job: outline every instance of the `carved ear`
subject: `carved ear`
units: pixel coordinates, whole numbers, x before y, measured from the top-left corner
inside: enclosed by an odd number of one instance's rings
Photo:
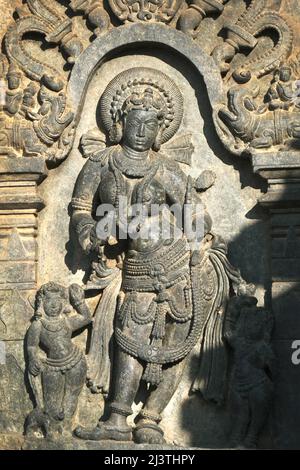
[[[123,129],[121,121],[116,123],[114,123],[109,132],[109,140],[113,143],[117,144],[118,143],[122,140],[123,133]]]

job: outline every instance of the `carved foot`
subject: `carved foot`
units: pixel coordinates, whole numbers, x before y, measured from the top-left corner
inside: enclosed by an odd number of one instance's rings
[[[142,443],[155,444],[165,444],[164,434],[161,428],[155,423],[145,422],[140,422],[137,426],[134,431],[134,442],[142,444]]]
[[[131,427],[128,426],[123,428],[117,428],[106,423],[101,423],[94,428],[90,429],[84,428],[80,426],[75,429],[74,432],[75,436],[81,439],[90,440],[105,440],[128,441],[132,441],[132,436]]]

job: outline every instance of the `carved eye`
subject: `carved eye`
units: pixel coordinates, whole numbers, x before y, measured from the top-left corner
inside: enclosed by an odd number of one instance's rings
[[[145,123],[148,128],[151,129],[155,129],[156,127],[156,122],[154,121],[149,121],[151,122],[147,122]]]

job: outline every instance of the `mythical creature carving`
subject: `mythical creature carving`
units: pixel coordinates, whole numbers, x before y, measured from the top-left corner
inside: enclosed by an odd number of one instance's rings
[[[6,85],[3,104],[0,110],[0,118],[2,122],[2,129],[0,141],[0,152],[5,155],[12,156],[34,156],[41,155],[49,162],[57,162],[64,159],[71,147],[73,135],[73,113],[67,109],[66,96],[64,92],[60,90],[62,85],[58,87],[54,79],[45,75],[43,76],[39,85],[35,82],[26,78],[19,68],[14,62],[8,63],[5,56],[1,56],[1,80]]]
[[[31,435],[38,431],[42,432],[45,437],[54,437],[60,434],[70,434],[72,427],[72,418],[76,410],[78,398],[86,379],[86,360],[83,353],[72,341],[72,334],[76,331],[83,328],[91,322],[91,315],[84,299],[84,293],[80,286],[74,284],[67,289],[60,285],[51,282],[42,286],[37,293],[36,298],[35,315],[27,336],[28,370],[30,384],[35,397],[36,407],[27,418],[26,427],[26,434]],[[70,303],[76,311],[75,315],[67,316],[66,312],[70,310]],[[42,359],[40,345],[46,353],[46,358]]]
[[[171,155],[165,144],[176,135],[182,119],[183,109],[183,98],[176,84],[161,72],[148,68],[134,68],[121,73],[107,86],[100,100],[101,121],[113,145],[105,148],[101,140],[97,149],[97,133],[93,131],[81,141],[89,159],[78,177],[72,201],[72,222],[80,244],[85,252],[95,252],[99,256],[86,289],[103,290],[95,315],[89,358],[88,382],[93,392],[100,391],[111,398],[109,419],[93,429],[77,428],[76,436],[86,439],[99,439],[132,440],[132,430],[126,419],[132,412],[131,407],[141,380],[148,384],[149,395],[137,419],[133,434],[136,442],[164,443],[163,432],[159,425],[161,414],[177,388],[189,353],[197,343],[201,343],[200,367],[192,387],[193,391],[200,391],[205,399],[221,404],[224,400],[227,365],[227,358],[222,337],[223,324],[231,289],[237,292],[239,284],[244,283],[239,272],[228,263],[225,243],[211,231],[211,219],[201,203],[200,193],[213,185],[215,175],[211,172],[204,173],[195,181],[186,175],[178,162],[174,157],[176,145],[170,140]],[[167,204],[176,204],[180,209],[189,206],[194,238],[186,225],[178,229],[178,219]],[[117,342],[112,365],[109,351],[112,335]],[[98,204],[111,204],[111,213],[100,214]],[[168,237],[165,231],[165,220],[169,220]],[[140,208],[139,214],[132,212],[137,203]],[[150,212],[153,204],[160,209],[155,213]],[[116,231],[113,230],[112,220],[116,221]]]
[[[153,21],[166,23],[170,23],[178,11],[182,4],[182,0],[113,0],[109,0],[109,4],[113,12],[122,21],[127,21],[132,22],[136,21],[145,22]]]
[[[277,67],[287,58],[291,51],[292,46],[293,34],[292,30],[284,19],[276,12],[266,9],[267,0],[252,0],[250,4],[243,14],[239,17],[237,21],[231,21],[225,24],[225,30],[227,34],[227,38],[223,44],[216,47],[213,52],[213,56],[221,71],[225,75],[228,71],[239,82],[246,82],[250,80],[251,76],[259,77],[273,70]],[[260,42],[264,40],[264,35],[271,31],[278,37],[273,46],[268,48],[260,47]],[[250,49],[251,53],[247,57],[243,57],[238,62],[233,62],[233,59],[238,52],[242,52],[245,48]]]
[[[6,119],[2,112],[1,118],[3,130],[0,136],[2,152],[9,155],[20,154],[31,156],[41,153],[51,162],[59,162],[67,156],[73,141],[73,126],[71,118],[71,105],[66,88],[67,78],[73,64],[87,46],[87,37],[78,29],[78,37],[74,32],[72,11],[83,15],[94,29],[95,35],[89,38],[92,42],[98,34],[103,37],[114,27],[113,14],[123,23],[157,23],[179,29],[195,38],[200,30],[202,20],[207,16],[220,16],[219,29],[212,29],[210,41],[213,45],[210,52],[224,79],[224,103],[229,88],[230,100],[226,110],[223,106],[221,113],[227,126],[220,120],[216,119],[217,132],[227,148],[238,156],[247,148],[265,148],[298,138],[298,123],[296,114],[290,105],[289,111],[292,115],[276,112],[271,106],[261,120],[261,112],[254,109],[234,110],[244,92],[244,88],[231,90],[234,81],[240,84],[250,83],[251,79],[260,81],[287,62],[292,49],[293,32],[286,19],[279,13],[268,9],[267,0],[254,0],[246,4],[242,13],[240,8],[228,18],[226,9],[231,7],[231,2],[224,0],[199,0],[185,3],[180,0],[138,1],[110,0],[108,6],[101,0],[70,0],[68,14],[59,0],[48,6],[46,0],[27,0],[22,7],[16,10],[17,20],[11,24],[5,36],[5,53],[9,60],[11,81],[6,94],[5,112],[11,119]],[[37,34],[42,42],[57,45],[56,53],[60,53],[67,62],[67,68],[42,61],[39,55],[32,52],[26,44],[28,34]],[[42,84],[49,89],[48,106],[41,104],[41,109],[48,109],[48,117],[38,116],[37,102],[33,103]],[[22,94],[27,86],[26,99],[34,109],[25,111]],[[39,87],[36,93],[27,78],[38,83]],[[278,94],[280,102],[280,79],[273,92]],[[234,145],[228,127],[238,140]],[[266,125],[266,138],[262,129]],[[290,101],[287,95],[286,103]]]
[[[12,60],[17,61],[20,67],[27,73],[29,77],[39,81],[44,74],[46,68],[49,72],[47,74],[57,77],[57,70],[48,64],[41,64],[38,60],[33,58],[28,50],[25,49],[22,43],[23,36],[28,33],[33,32],[44,35],[47,42],[61,45],[61,46],[68,56],[68,62],[73,63],[84,48],[72,29],[72,21],[68,18],[53,4],[50,6],[46,0],[27,0],[25,9],[18,10],[19,20],[10,26],[5,37],[5,45],[7,54]]]
[[[63,89],[65,85],[65,79],[62,73],[49,63],[43,63],[26,48],[23,39],[27,33],[37,33],[43,37],[50,43],[58,44],[68,56],[67,60],[71,65],[77,56],[82,52],[83,48],[81,43],[72,30],[72,21],[64,15],[63,11],[55,5],[50,5],[44,0],[28,0],[22,8],[17,10],[18,20],[11,24],[5,36],[5,51],[9,61],[3,56],[2,78],[7,84],[5,102],[1,115],[3,130],[1,140],[1,154],[30,156],[43,155],[46,161],[57,162],[64,159],[71,147],[73,132],[73,113],[67,109],[67,97]]]
[[[208,15],[215,14],[215,13],[219,14],[223,13],[224,5],[228,0],[190,0],[188,3],[188,8],[180,15],[179,22],[179,28],[184,32],[191,35],[192,37],[196,37],[198,33],[198,29],[203,19]]]
[[[234,135],[236,148],[247,150],[269,148],[273,146],[280,146],[280,149],[299,144],[300,132],[299,91],[297,85],[297,81],[291,79],[291,67],[282,67],[275,71],[274,77],[264,97],[260,92],[260,85],[255,81],[250,83],[251,86],[233,86],[228,93],[228,107],[222,106],[219,111],[219,116],[226,124]]]
[[[267,418],[271,406],[273,391],[272,375],[274,376],[275,357],[271,347],[271,336],[274,320],[272,314],[265,309],[257,307],[257,299],[245,290],[244,294],[239,297],[235,297],[230,301],[227,314],[227,318],[224,336],[233,350],[234,358],[234,367],[231,388],[231,397],[230,402],[232,412],[236,418],[232,432],[232,445],[252,448],[256,447],[258,437]]]

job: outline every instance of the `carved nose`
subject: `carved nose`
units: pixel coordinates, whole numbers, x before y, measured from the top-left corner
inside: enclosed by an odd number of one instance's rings
[[[137,136],[140,137],[144,137],[145,135],[145,125],[143,124],[141,124],[138,129]]]

